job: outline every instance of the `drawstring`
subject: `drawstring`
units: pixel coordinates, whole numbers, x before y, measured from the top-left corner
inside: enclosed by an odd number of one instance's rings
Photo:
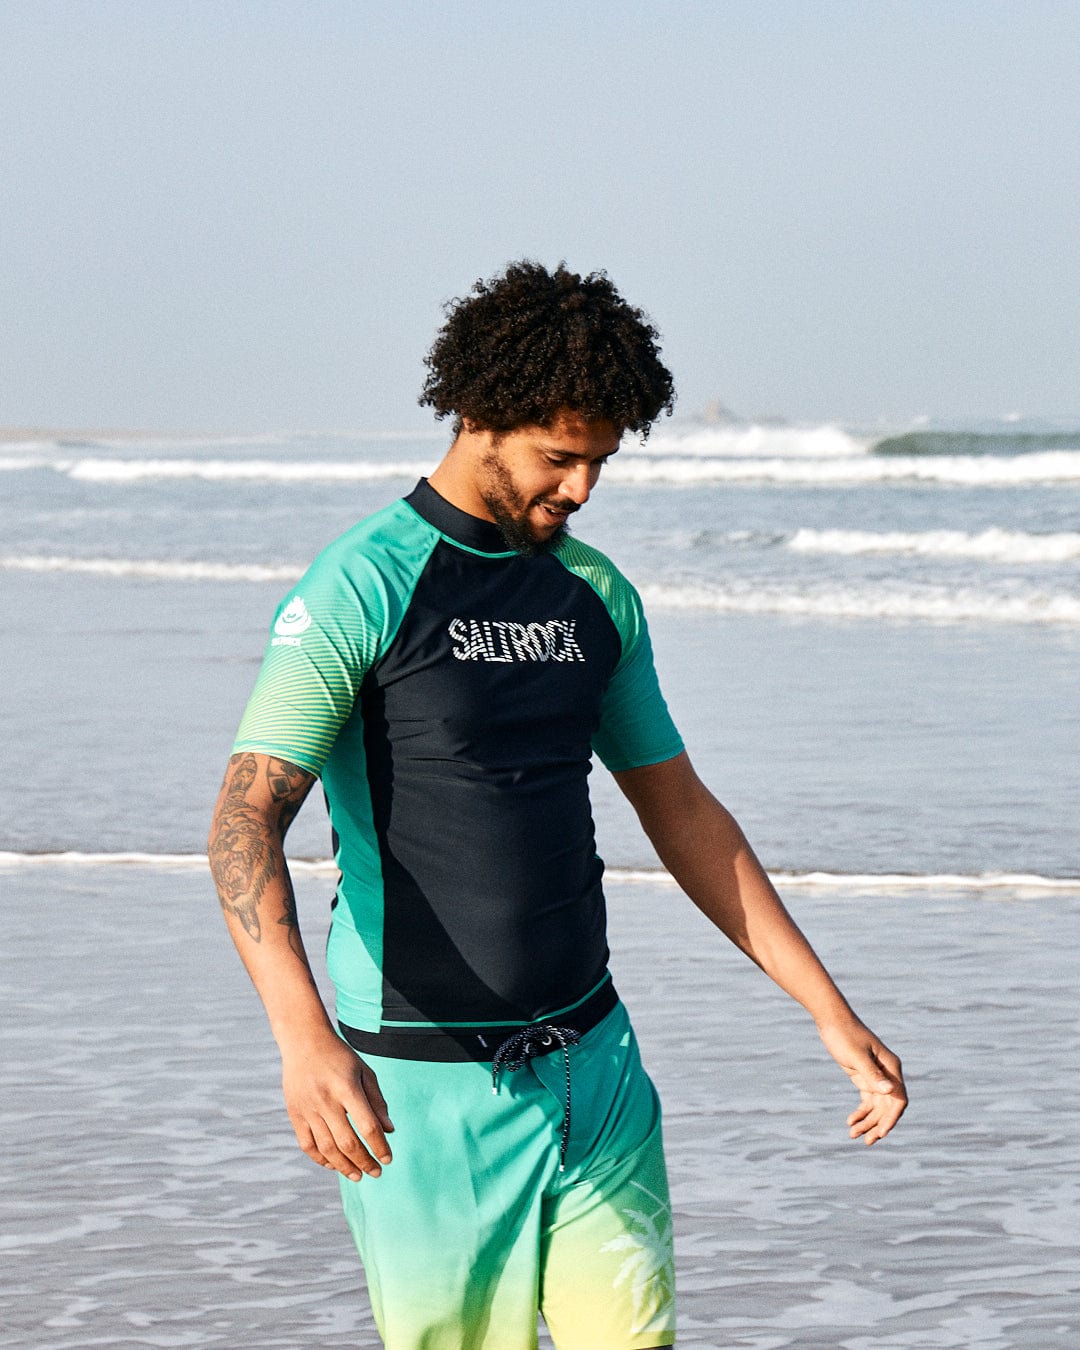
[[[492,1093],[498,1093],[498,1072],[504,1067],[512,1071],[518,1070],[535,1056],[549,1053],[557,1042],[562,1048],[565,1072],[565,1106],[560,1151],[560,1172],[564,1172],[571,1120],[571,1090],[569,1046],[580,1042],[580,1033],[573,1029],[549,1024],[540,1024],[523,1028],[505,1040],[497,1050],[492,1063]]]

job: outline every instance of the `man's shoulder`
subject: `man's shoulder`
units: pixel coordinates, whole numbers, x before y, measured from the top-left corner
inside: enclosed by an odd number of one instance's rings
[[[599,549],[572,536],[567,536],[560,543],[554,555],[566,568],[588,582],[609,605],[613,602],[624,604],[637,594],[631,584],[610,558]]]
[[[432,527],[417,514],[404,498],[399,498],[356,523],[323,548],[309,568],[309,577],[406,571],[417,565],[422,566],[437,536]]]
[[[566,568],[586,582],[600,598],[619,634],[624,656],[637,646],[645,630],[645,621],[640,598],[636,589],[608,557],[598,549],[573,537],[568,537],[560,543],[555,555]]]

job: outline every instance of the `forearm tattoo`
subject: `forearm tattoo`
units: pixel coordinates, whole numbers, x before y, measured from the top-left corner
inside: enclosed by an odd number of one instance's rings
[[[262,940],[262,920],[258,908],[268,884],[278,876],[277,854],[282,840],[314,781],[313,776],[286,761],[270,758],[265,768],[265,784],[258,783],[259,763],[253,754],[237,754],[231,758],[210,841],[209,860],[224,911],[237,917],[247,933],[256,943]],[[290,945],[299,946],[295,899],[287,872],[281,878],[285,890],[283,912],[277,922],[290,930]],[[256,803],[265,802],[267,789],[274,809],[269,812]]]

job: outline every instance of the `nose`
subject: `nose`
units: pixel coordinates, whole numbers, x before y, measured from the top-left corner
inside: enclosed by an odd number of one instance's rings
[[[561,481],[559,491],[562,496],[580,506],[586,503],[599,473],[599,466],[583,463],[579,463],[567,469]]]

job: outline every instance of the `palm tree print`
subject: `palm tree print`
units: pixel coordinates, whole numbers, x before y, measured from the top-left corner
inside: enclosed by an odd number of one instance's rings
[[[668,1203],[637,1182],[631,1182],[655,1207],[650,1210],[627,1209],[620,1211],[628,1221],[628,1232],[602,1245],[600,1251],[624,1251],[628,1253],[619,1268],[611,1287],[629,1284],[633,1301],[634,1333],[650,1329],[655,1320],[672,1307],[674,1295],[674,1280],[671,1260],[672,1222]]]

